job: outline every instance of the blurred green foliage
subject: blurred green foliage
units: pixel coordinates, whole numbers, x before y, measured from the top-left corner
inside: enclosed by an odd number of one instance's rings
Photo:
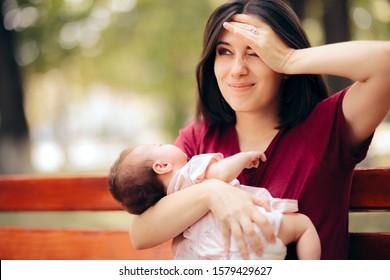
[[[23,1],[8,1],[5,6],[9,8],[18,7],[20,16],[24,13],[32,18],[29,27],[17,26],[13,29],[18,30],[17,42],[19,49],[25,52],[27,47],[31,50],[23,56],[37,56],[31,63],[21,62],[25,76],[38,72],[46,72],[53,68],[60,68],[65,72],[68,79],[77,80],[82,86],[95,82],[108,84],[112,87],[141,94],[158,95],[166,99],[170,109],[165,117],[166,129],[174,134],[188,117],[188,112],[192,109],[195,95],[195,68],[200,52],[204,26],[211,11],[214,7],[211,0],[184,0],[179,1],[169,0],[111,1],[77,1],[73,0],[33,1]],[[30,14],[26,13],[27,8],[32,9]]]

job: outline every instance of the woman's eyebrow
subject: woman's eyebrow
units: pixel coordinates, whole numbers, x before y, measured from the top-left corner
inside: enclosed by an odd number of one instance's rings
[[[231,44],[227,42],[223,41],[218,41],[217,44],[217,46],[221,45],[230,46],[231,48]],[[253,49],[249,46],[247,46],[246,48],[247,50],[251,50]]]
[[[219,45],[224,45],[231,46],[228,42],[220,41],[218,41],[217,43],[217,47]]]

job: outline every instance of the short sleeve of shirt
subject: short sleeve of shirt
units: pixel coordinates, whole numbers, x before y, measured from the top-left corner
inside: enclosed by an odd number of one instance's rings
[[[188,162],[187,167],[186,173],[188,174],[192,183],[195,184],[200,182],[205,179],[206,173],[207,168],[212,161],[218,161],[222,159],[223,159],[223,155],[220,153],[215,153],[213,154],[207,154],[199,155],[192,157],[190,161]]]
[[[224,158],[221,153],[210,153],[208,154],[203,154],[192,157],[183,168],[182,168],[175,174],[167,188],[167,194],[172,194],[170,193],[176,192],[190,186],[198,183],[205,179],[206,173],[207,168],[212,161],[218,161]]]
[[[346,123],[342,108],[342,102],[348,90],[348,87],[330,97],[324,102],[319,103],[308,118],[301,126],[297,128],[296,132],[301,134],[308,147],[318,162],[322,164],[325,169],[332,170],[338,170],[343,173],[352,168],[363,159],[365,158],[372,136],[368,139],[356,150],[351,152],[349,148]]]

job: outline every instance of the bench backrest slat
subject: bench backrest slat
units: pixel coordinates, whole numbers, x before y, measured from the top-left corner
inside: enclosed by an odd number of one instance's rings
[[[28,227],[13,227],[1,226],[0,231],[0,259],[171,259],[170,241],[148,250],[136,250],[131,246],[128,232],[124,230],[89,230],[48,228],[40,229]],[[59,176],[51,177],[20,175],[13,176],[0,176],[0,212],[11,211],[64,211],[87,210],[97,211],[110,210],[122,210],[121,206],[113,199],[107,188],[107,177],[102,175],[94,176]],[[351,191],[350,206],[350,211],[390,211],[390,167],[382,168],[356,169],[354,174]],[[390,232],[375,233],[350,233],[350,245],[349,258],[354,259],[390,259]]]
[[[107,188],[107,178],[104,176],[68,177],[61,176],[51,177],[27,176],[2,176],[0,179],[0,211],[59,211],[64,210],[68,211],[75,210],[123,210],[121,206],[113,199]]]
[[[72,177],[62,176],[52,177],[26,176],[0,176],[0,211],[22,211],[91,210],[122,210],[121,206],[113,199],[107,188],[107,177],[102,175],[98,176]],[[357,169],[354,174],[351,193],[350,204],[350,210],[355,211],[382,210],[390,210],[390,168],[377,168],[373,169]]]
[[[170,242],[166,242],[154,248],[143,250],[137,250],[133,249],[130,243],[129,235],[127,231],[113,230],[76,230],[68,229],[38,228],[0,227],[0,259],[22,259],[39,260],[43,259],[66,260],[95,260],[144,259],[172,259],[172,252],[170,246]]]
[[[376,168],[356,169],[353,176],[351,192],[350,203],[350,210],[353,211],[384,210],[390,211],[390,167],[384,168]]]
[[[382,232],[370,233],[361,232],[357,233],[349,233],[349,259],[362,260],[390,260],[390,233],[386,232],[380,233]]]

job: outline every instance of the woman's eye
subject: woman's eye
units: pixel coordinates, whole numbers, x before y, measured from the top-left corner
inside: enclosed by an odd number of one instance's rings
[[[228,50],[224,48],[219,48],[221,49],[217,49],[217,54],[220,55],[228,55],[232,53]]]
[[[258,57],[258,54],[254,52],[252,53],[248,53],[248,56]]]

